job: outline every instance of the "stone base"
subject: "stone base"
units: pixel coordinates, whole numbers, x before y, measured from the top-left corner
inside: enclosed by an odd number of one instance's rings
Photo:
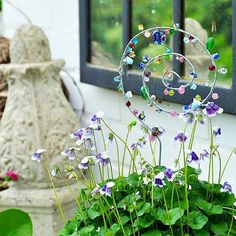
[[[33,224],[34,236],[57,236],[60,229],[62,229],[64,224],[62,220],[58,206],[53,193],[53,189],[45,189],[35,190],[31,189],[21,190],[10,188],[0,192],[0,211],[4,210],[8,208],[18,208],[30,214]],[[63,210],[67,220],[75,214],[76,210],[76,203],[71,193],[67,187],[60,187],[62,188],[57,188],[57,192],[62,205]],[[78,186],[78,183],[70,186],[77,194],[81,186]]]

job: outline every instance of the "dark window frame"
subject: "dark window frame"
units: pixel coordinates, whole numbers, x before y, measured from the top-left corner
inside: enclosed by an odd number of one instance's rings
[[[86,83],[105,88],[116,89],[118,84],[113,81],[114,77],[118,75],[118,70],[113,69],[96,65],[90,63],[90,54],[91,50],[90,45],[91,38],[90,37],[90,0],[79,0],[79,22],[80,44],[80,82]],[[226,113],[236,114],[236,1],[232,1],[233,12],[232,19],[232,30],[233,70],[232,87],[230,88],[215,87],[214,92],[216,92],[220,95],[217,104],[222,107]],[[157,95],[158,100],[163,100],[183,104],[187,104],[191,102],[190,95],[193,91],[186,90],[186,96],[175,95],[174,97],[166,96],[162,95],[163,87],[161,80],[150,80],[149,85],[150,93]],[[132,26],[132,0],[122,0],[122,16],[123,28],[123,47],[125,47],[131,38]],[[138,95],[142,84],[141,80],[137,80],[137,73],[129,72],[124,80],[126,90],[130,90],[134,93]],[[184,4],[184,0],[173,0],[173,5],[174,11],[173,22],[180,22],[181,28],[184,27]],[[174,51],[182,53],[184,52],[183,43],[182,43],[180,34],[176,34],[173,47]],[[203,97],[208,94],[209,89],[203,85],[198,85],[197,94],[199,94]],[[174,63],[173,67],[175,71],[180,73],[183,72],[183,68],[180,63]],[[182,85],[181,81],[177,84]]]

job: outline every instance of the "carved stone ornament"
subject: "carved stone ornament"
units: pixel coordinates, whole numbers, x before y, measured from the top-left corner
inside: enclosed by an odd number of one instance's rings
[[[20,27],[16,32],[11,42],[10,52],[11,64],[0,65],[0,70],[4,75],[8,81],[9,91],[8,99],[1,123],[0,132],[0,171],[3,173],[8,170],[14,170],[20,172],[21,180],[18,186],[29,188],[46,188],[50,186],[49,179],[42,163],[30,160],[32,155],[36,149],[42,148],[47,150],[46,156],[50,166],[62,159],[60,152],[73,145],[70,136],[71,132],[78,128],[78,124],[73,110],[63,94],[60,84],[60,78],[59,73],[64,64],[64,60],[51,60],[51,55],[48,40],[44,33],[39,27],[27,24]]]

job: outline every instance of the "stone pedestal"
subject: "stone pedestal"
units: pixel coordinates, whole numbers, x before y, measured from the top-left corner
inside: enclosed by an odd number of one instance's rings
[[[17,190],[13,188],[8,188],[10,189],[5,190],[0,193],[0,211],[10,208],[18,208],[29,213],[32,220],[33,224],[34,231],[33,236],[57,236],[59,231],[63,228],[63,222],[59,211],[58,206],[51,189],[31,190]],[[57,189],[58,195],[62,204],[62,207],[67,220],[76,214],[76,203],[67,187],[61,187]],[[77,185],[79,184],[70,185],[74,192],[78,193],[80,186]]]

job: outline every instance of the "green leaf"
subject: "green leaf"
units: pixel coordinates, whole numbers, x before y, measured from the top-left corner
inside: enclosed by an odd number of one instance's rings
[[[223,234],[223,235],[228,231],[228,227],[226,223],[225,222],[221,222],[221,223],[216,224],[212,224],[211,223],[210,228],[213,232],[214,233],[217,235],[219,235]]]
[[[209,233],[205,230],[201,229],[203,230],[194,230],[194,236],[209,236]]]
[[[130,186],[135,186],[139,184],[139,175],[136,173],[134,173],[128,176],[128,184],[132,185]]]
[[[154,229],[156,230],[151,230],[146,232],[143,234],[141,235],[144,236],[162,236],[162,234],[160,230]]]
[[[114,223],[110,228],[110,229],[112,232],[114,236],[120,229],[120,226],[116,223]]]
[[[189,214],[189,218],[188,225],[193,229],[202,229],[204,225],[208,222],[208,218],[204,215],[201,213],[197,211],[193,211]]]
[[[152,205],[148,202],[146,202],[140,209],[137,213],[138,216],[140,217],[141,216],[149,210],[150,210],[151,206]]]
[[[130,218],[126,216],[121,216],[121,221],[124,226],[128,221],[129,223],[130,219]]]
[[[135,220],[134,226],[136,226],[136,225],[141,227],[143,228],[147,228],[155,222],[155,218],[151,217],[147,217],[149,216],[147,215],[144,217],[140,218],[137,220]]]
[[[90,225],[88,226],[83,228],[79,231],[80,235],[81,236],[91,236],[92,234],[90,233],[94,230],[94,226]]]
[[[156,186],[153,190],[153,199],[159,201],[161,200],[162,196],[162,189],[157,187]]]
[[[180,208],[173,208],[168,211],[169,215],[168,215],[166,211],[167,210],[161,209],[156,212],[156,219],[160,220],[164,225],[172,225],[176,223],[176,221],[180,219],[184,214],[184,210]]]
[[[101,215],[101,213],[99,211],[99,207],[97,202],[96,202],[88,209],[87,213],[88,211],[88,217],[93,220],[94,219]]]
[[[206,213],[210,215],[221,214],[223,213],[223,208],[219,205],[213,205],[213,204],[208,202],[204,200],[201,200],[197,202],[197,206],[201,209],[205,211]]]
[[[8,236],[23,236],[21,235],[28,236],[32,236],[33,232],[32,222],[28,214],[18,209],[10,209],[0,212],[0,229],[1,235]]]

